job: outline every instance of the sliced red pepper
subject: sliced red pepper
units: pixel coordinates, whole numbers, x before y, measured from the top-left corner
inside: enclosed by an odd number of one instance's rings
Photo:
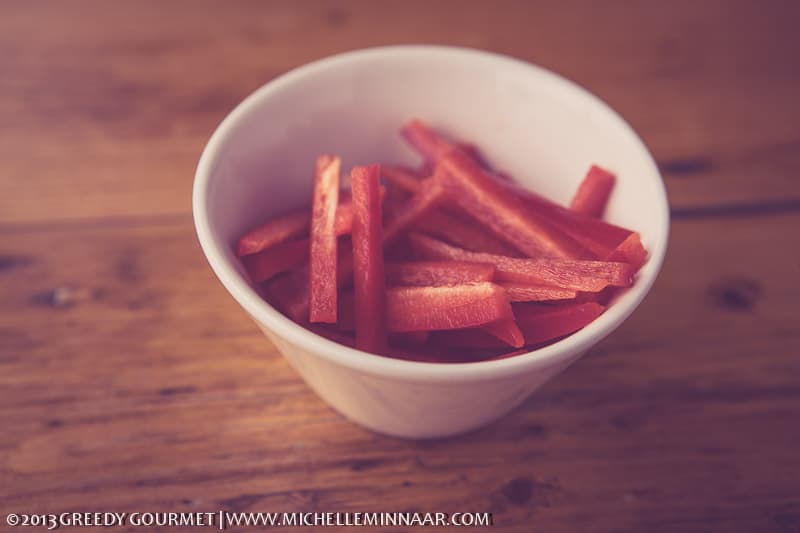
[[[338,307],[336,328],[338,331],[351,332],[355,331],[355,297],[353,291],[344,291],[339,295],[338,302]]]
[[[337,239],[335,229],[335,220],[338,201],[340,170],[340,158],[324,154],[317,159],[313,185],[310,250],[310,263],[309,320],[313,323],[335,323],[337,307]]]
[[[488,172],[493,173],[493,171],[480,151],[474,144],[462,142],[452,142],[418,119],[415,119],[405,125],[401,130],[401,134],[412,147],[424,158],[425,162],[418,173],[425,177],[432,174],[436,163],[449,151],[455,149],[460,151],[468,157],[474,160],[480,167]],[[406,180],[405,185],[413,186],[412,182]]]
[[[307,232],[309,225],[309,218],[307,209],[293,211],[276,217],[253,229],[240,238],[237,249],[237,253],[240,257],[257,253],[277,244]]]
[[[647,258],[647,253],[641,241],[639,234],[630,230],[617,226],[593,217],[589,217],[569,210],[529,190],[523,188],[514,182],[499,182],[524,201],[530,210],[546,217],[550,224],[571,237],[600,259],[626,262],[632,264],[637,271],[645,262]]]
[[[359,349],[379,354],[387,348],[386,318],[387,314],[383,248],[382,213],[380,187],[380,165],[365,166],[352,169],[351,182],[354,211],[352,234],[353,266],[355,294],[355,311],[356,345]]]
[[[349,193],[344,193],[340,192],[338,200],[338,204],[336,209],[334,226],[336,235],[341,236],[350,234],[352,226],[353,214],[352,200]]]
[[[545,285],[536,285],[506,282],[499,283],[505,290],[511,302],[542,301],[569,300],[577,297],[578,291]]]
[[[494,266],[486,263],[474,263],[458,261],[418,261],[414,262],[390,262],[385,264],[387,285],[392,286],[434,286],[463,284],[472,282],[491,281],[495,271]]]
[[[547,345],[581,329],[596,319],[604,310],[604,306],[591,302],[586,303],[554,305],[536,304],[512,304],[517,323],[524,337],[527,350],[523,352],[512,352],[514,355]],[[476,349],[498,349],[507,344],[483,329],[472,328],[463,330],[434,332],[431,337],[431,344]],[[502,358],[502,354],[493,358]]]
[[[435,175],[422,181],[420,189],[404,204],[394,211],[392,218],[388,223],[383,236],[385,244],[389,244],[402,234],[408,230],[439,203],[444,196],[444,190],[441,185],[441,179]]]
[[[514,320],[501,320],[484,326],[483,325],[482,330],[509,345],[515,348],[521,348],[525,343],[524,335]]]
[[[455,185],[454,199],[456,203],[492,229],[497,235],[506,239],[530,257],[545,254],[569,258],[593,258],[597,256],[573,235],[553,226],[548,218],[528,212],[507,190],[509,186],[518,188],[508,176],[491,173],[479,152],[472,145],[451,143],[420,121],[414,120],[403,127],[401,131],[404,137],[431,163],[442,161],[451,173],[455,170],[456,182],[445,180],[444,184]],[[410,188],[414,186],[414,181],[405,180],[405,185]],[[472,195],[464,194],[470,190]]]
[[[407,192],[414,193],[420,189],[423,177],[413,170],[407,167],[387,165],[381,165],[382,177],[389,183]]]
[[[494,172],[478,148],[473,144],[460,142],[456,143],[456,147],[476,162],[483,170],[490,172]]]
[[[597,303],[606,307],[619,290],[619,288],[617,287],[610,286],[598,292],[579,292],[575,298],[573,303],[583,303],[592,302]]]
[[[354,262],[352,240],[350,236],[341,237],[338,245],[337,266],[337,284],[338,288],[352,288],[354,281]]]
[[[642,243],[639,233],[633,232],[615,248],[613,252],[607,258],[612,261],[620,261],[627,262],[633,265],[637,271],[644,265],[647,259],[647,252]]]
[[[482,222],[522,252],[532,257],[549,256],[564,258],[592,258],[592,254],[572,238],[550,225],[545,218],[529,208],[519,197],[485,172],[468,156],[457,150],[450,150],[440,161],[442,182],[450,198],[471,215]]]
[[[616,179],[614,175],[598,166],[593,164],[582,181],[571,202],[570,209],[574,212],[582,214],[591,217],[601,218],[606,207],[610,195],[615,185]]]
[[[646,261],[647,253],[642,244],[639,234],[594,218],[577,215],[559,206],[555,207],[540,203],[540,209],[549,211],[547,215],[552,224],[581,243],[599,258],[607,260],[619,260],[632,264],[637,271]]]
[[[454,146],[425,124],[419,120],[415,119],[403,126],[400,130],[401,134],[412,147],[416,150],[430,163],[436,163],[441,156]]]
[[[533,303],[514,304],[514,312],[517,322],[525,337],[527,343],[541,343],[576,332],[584,327],[601,315],[604,310],[603,306],[594,302],[554,305],[533,304]]]
[[[267,284],[267,292],[269,301],[285,314],[298,322],[308,322],[310,301],[309,294],[309,266],[306,262],[302,267],[273,280]],[[347,288],[352,287],[354,281],[353,268],[353,256],[349,237],[341,237],[342,241],[337,246],[338,250],[337,267],[337,284],[339,288]]]
[[[502,320],[514,320],[509,302],[501,287],[488,282],[479,282],[467,284],[444,286],[413,286],[388,288],[386,294],[387,318],[387,328],[391,333],[455,329],[480,326]],[[340,296],[337,329],[344,331],[351,331],[356,328],[358,319],[354,319],[354,297],[346,291]]]
[[[401,134],[412,147],[427,161],[427,170],[421,173],[428,176],[433,167],[449,150],[456,149],[472,159],[482,168],[487,171],[492,172],[491,168],[476,145],[463,142],[452,142],[418,119],[414,119],[401,128]]]
[[[469,250],[509,256],[519,256],[518,252],[485,228],[482,224],[467,216],[440,209],[434,209],[421,218],[414,226],[422,232],[436,236],[458,246]]]
[[[382,207],[384,223],[384,227],[387,225],[393,220],[399,216],[413,195],[390,194],[384,202]]]
[[[484,155],[476,145],[468,143],[459,142],[454,145],[465,154],[476,162],[481,168],[498,181],[514,181],[507,173],[495,170],[488,162]]]
[[[514,256],[518,255],[515,249],[505,243],[476,220],[463,213],[453,212],[459,210],[453,209],[446,211],[439,209],[432,209],[419,219],[415,225],[418,229],[445,239],[452,243],[471,250]],[[420,179],[412,170],[401,167],[382,167],[384,178],[406,191],[413,193],[419,192],[424,180]],[[397,205],[395,210],[400,213],[403,209],[403,205]]]
[[[538,207],[535,211],[546,211],[535,216],[542,224],[553,226],[555,230],[565,234],[583,248],[582,255],[572,256],[578,258],[596,258],[629,262],[638,270],[643,265],[647,255],[639,237],[632,237],[623,247],[622,243],[634,232],[596,219],[592,217],[570,217],[570,211],[518,185],[512,177],[501,172],[492,172],[475,146],[464,143],[451,143],[419,120],[415,120],[403,126],[402,134],[428,161],[429,166],[434,164],[455,147],[465,157],[472,160],[500,185]],[[596,200],[595,204],[605,206],[608,195],[613,187],[614,177],[610,179],[602,174],[609,174],[598,167],[592,167],[587,178],[597,189],[608,188],[603,201]],[[407,187],[413,187],[415,183],[406,180]],[[598,191],[589,196],[600,196]]]
[[[246,233],[238,242],[237,253],[240,257],[257,253],[270,247],[290,239],[307,233],[310,226],[310,218],[307,208],[302,208],[276,217]],[[336,210],[335,225],[336,235],[340,236],[350,233],[352,222],[352,205],[349,196],[343,194]]]
[[[398,262],[404,262],[414,258],[414,253],[405,235],[403,235],[395,239],[392,243],[384,245],[384,255],[385,261]]]
[[[303,323],[308,323],[309,309],[308,265],[281,275],[272,279],[264,285],[266,299],[276,308],[296,322]]]
[[[387,289],[387,320],[391,331],[422,331],[464,328],[483,325],[504,319],[513,320],[513,315],[507,298],[502,288],[492,283],[483,282],[471,284],[436,287],[398,287]]]
[[[279,274],[301,266],[305,263],[309,255],[309,239],[302,239],[278,244],[255,254],[245,256],[240,259],[253,282],[265,281]]]
[[[493,264],[496,269],[496,279],[524,284],[547,285],[579,291],[597,292],[610,285],[625,287],[631,286],[633,282],[634,268],[627,263],[546,258],[542,259],[522,259],[468,251],[447,244],[425,235],[411,233],[408,238],[416,252],[432,259],[445,259]]]
[[[309,322],[309,265],[307,262],[298,268],[274,278],[264,285],[267,300],[282,312],[297,322],[304,323]],[[352,286],[353,282],[353,259],[349,237],[342,237],[342,242],[338,243],[337,274],[338,286],[344,288]]]

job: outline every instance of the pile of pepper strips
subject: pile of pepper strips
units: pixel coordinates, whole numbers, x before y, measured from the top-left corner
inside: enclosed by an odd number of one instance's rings
[[[420,170],[377,164],[352,168],[349,192],[340,188],[340,158],[325,154],[316,159],[310,209],[298,209],[271,219],[242,236],[236,250],[253,282],[261,286],[263,296],[274,306],[302,326],[337,342],[379,355],[429,362],[465,362],[508,357],[550,344],[586,326],[603,312],[617,289],[629,287],[648,256],[638,233],[600,220],[616,179],[598,166],[591,166],[567,209],[516,184],[511,177],[490,169],[473,145],[450,141],[416,119],[401,128],[402,137],[425,159]]]

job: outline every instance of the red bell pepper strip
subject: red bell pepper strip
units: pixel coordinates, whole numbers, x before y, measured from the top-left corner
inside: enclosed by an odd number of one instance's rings
[[[493,265],[482,263],[473,263],[457,261],[417,261],[413,262],[387,262],[385,265],[387,286],[434,286],[463,284],[472,282],[491,281],[494,275],[495,269]]]
[[[521,348],[525,343],[524,335],[514,320],[502,320],[483,326],[481,329],[486,332],[507,344],[515,348]]]
[[[614,175],[598,166],[592,165],[582,181],[571,202],[570,206],[570,210],[590,217],[601,218],[606,207],[610,195],[615,185],[616,179]]]
[[[341,236],[350,234],[352,226],[353,214],[352,200],[349,193],[345,193],[339,192],[338,204],[336,209],[334,226],[336,235]]]
[[[328,155],[322,155],[317,159],[314,179],[311,222],[309,285],[309,306],[310,310],[309,321],[313,323],[335,323],[337,307],[337,240],[335,232],[335,220],[338,201],[340,170],[340,158]]]
[[[487,171],[492,172],[492,170],[476,145],[464,142],[452,142],[418,119],[414,119],[406,124],[401,129],[401,134],[412,147],[425,159],[429,171],[450,149],[457,149],[472,159],[482,168]],[[422,171],[424,176],[430,173]]]
[[[534,205],[547,211],[544,215],[547,221],[601,259],[609,259],[612,252],[633,232],[589,217],[562,219],[561,215],[570,213],[570,211],[522,187],[510,176],[501,172],[492,172],[475,146],[467,143],[451,143],[419,120],[413,120],[404,126],[401,131],[410,143],[433,164],[437,162],[451,149],[456,148],[466,157],[473,160],[479,167],[487,171],[487,175],[493,178],[503,186],[526,200],[533,201]],[[607,197],[613,187],[614,177],[595,165],[589,172],[586,178],[593,182],[605,183],[604,187],[608,187]],[[635,246],[633,239],[626,249],[630,255],[626,257],[638,268],[642,265],[637,262],[647,255],[642,246]],[[588,218],[600,224],[584,224],[581,218]],[[406,180],[406,187],[414,187],[414,182]],[[555,221],[549,218],[553,214],[557,215]],[[549,210],[553,207],[557,209],[555,213]],[[598,204],[605,205],[605,199]],[[583,234],[588,231],[588,235]]]
[[[245,256],[240,259],[253,282],[260,282],[265,281],[279,274],[301,266],[305,263],[309,255],[309,239],[302,239],[278,244],[255,254]]]
[[[472,159],[483,169],[488,172],[494,172],[478,148],[474,144],[459,142],[454,145]]]
[[[530,210],[537,213],[546,218],[550,224],[571,237],[600,259],[625,262],[632,264],[637,272],[646,261],[647,254],[638,233],[609,223],[593,217],[589,217],[565,208],[520,186],[512,181],[500,183],[524,201]]]
[[[353,291],[343,291],[339,296],[338,301],[338,305],[336,329],[339,331],[348,332],[355,332],[355,297]]]
[[[386,227],[383,237],[385,243],[389,244],[402,234],[407,231],[418,221],[435,207],[444,198],[444,190],[441,185],[441,180],[437,174],[422,181],[420,189],[404,204],[394,211],[391,218]]]
[[[553,225],[579,242],[598,257],[605,260],[618,260],[632,264],[637,271],[645,262],[648,254],[642,244],[639,234],[631,231],[594,218],[581,216],[558,206],[554,207],[546,204],[540,204],[540,210],[547,211],[547,215]]]
[[[280,310],[295,321],[304,323],[309,322],[309,265],[306,263],[299,268],[269,282],[266,287],[268,300]],[[354,280],[353,256],[350,238],[346,236],[341,238],[343,242],[338,243],[337,272],[337,284],[339,288],[347,288],[352,287]]]
[[[268,281],[264,287],[265,297],[273,306],[296,322],[303,323],[308,322],[309,310],[308,266],[306,265],[296,270],[283,274]]]
[[[297,322],[304,323],[309,323],[309,266],[307,262],[298,268],[274,278],[265,284],[266,299],[282,312]],[[353,257],[348,237],[341,237],[342,241],[337,246],[338,250],[337,267],[337,283],[340,288],[352,287],[353,282]]]
[[[405,235],[396,238],[392,243],[384,246],[384,257],[386,262],[405,262],[410,260],[414,260],[414,253]]]
[[[423,178],[418,173],[411,169],[402,166],[382,165],[381,167],[382,177],[389,183],[407,192],[413,193],[419,190]]]
[[[485,172],[470,158],[458,150],[451,150],[444,155],[440,161],[442,182],[450,198],[474,217],[482,222],[526,255],[536,257],[544,255],[561,258],[592,258],[592,254],[572,238],[549,224],[546,219],[527,207],[519,197]]]
[[[577,298],[578,291],[545,285],[537,285],[503,282],[499,283],[505,290],[511,302],[538,301],[544,301],[567,300]]]
[[[583,303],[592,302],[597,303],[605,307],[609,305],[614,296],[621,290],[617,287],[610,286],[598,292],[579,292],[573,301],[575,303]]]
[[[517,323],[525,337],[526,343],[540,343],[576,332],[595,320],[606,309],[601,305],[594,302],[572,304],[548,305],[528,303],[522,304],[514,304],[514,312],[517,319]]]
[[[513,181],[508,175],[493,170],[475,144],[461,142],[452,142],[419,120],[415,119],[401,127],[401,134],[418,153],[423,156],[425,162],[418,174],[426,176],[431,174],[436,164],[447,152],[453,149],[457,150],[473,160],[478,166],[494,177],[507,181]],[[405,179],[403,185],[412,187],[413,183]]]
[[[423,331],[465,328],[482,325],[505,319],[513,320],[510,304],[502,288],[492,283],[483,282],[471,284],[435,287],[398,287],[387,289],[387,318],[390,331]]]
[[[631,286],[633,282],[634,268],[627,263],[546,258],[540,259],[523,259],[469,251],[458,248],[424,235],[411,233],[408,238],[416,252],[430,259],[467,261],[493,264],[496,269],[496,280],[537,285],[547,285],[579,291],[596,292],[610,285],[625,287]]]
[[[458,209],[447,210],[433,209],[421,217],[415,226],[425,232],[447,240],[452,243],[470,250],[514,256],[518,255],[515,249],[505,243],[473,218],[463,213],[458,213]],[[401,167],[382,166],[383,177],[393,184],[408,192],[415,193],[419,191],[423,184],[423,180],[412,170]],[[402,204],[395,207],[395,212],[401,212],[403,208]]]
[[[386,292],[387,324],[388,331],[395,333],[455,329],[486,325],[501,320],[514,320],[509,302],[501,287],[488,282],[479,282],[459,285],[439,286],[421,286],[389,287]],[[358,326],[358,319],[354,317],[354,298],[351,293],[345,292],[340,296],[337,329],[343,331],[351,331]]]
[[[307,208],[280,215],[253,229],[240,238],[237,248],[237,256],[244,256],[257,253],[279,243],[301,235],[308,230],[309,218]]]
[[[490,253],[499,255],[518,256],[519,254],[515,249],[505,243],[473,218],[441,209],[434,209],[425,215],[415,224],[415,228],[423,232],[440,238],[460,247],[473,251]]]
[[[270,247],[295,237],[300,236],[308,232],[310,224],[310,219],[307,207],[303,208],[276,217],[246,233],[238,242],[237,253],[240,257],[257,253]],[[336,235],[340,236],[350,233],[352,222],[352,207],[350,197],[343,194],[336,210],[335,225]]]
[[[402,127],[400,131],[405,140],[430,163],[435,164],[444,153],[453,148],[453,144],[449,142],[421,121],[414,119]]]
[[[385,226],[387,224],[399,216],[413,195],[404,194],[389,194],[382,205],[382,211]],[[391,188],[390,191],[396,191],[396,188]]]
[[[620,261],[627,262],[633,265],[637,271],[644,265],[647,259],[647,252],[642,243],[639,233],[633,232],[615,248],[613,252],[607,258],[612,261]]]
[[[581,329],[597,318],[604,310],[604,306],[591,302],[586,303],[554,305],[536,304],[512,304],[517,323],[525,339],[526,352],[512,352],[513,354],[526,353],[532,349],[541,347],[560,339]],[[482,329],[473,328],[471,329],[433,332],[430,342],[435,345],[479,349],[497,349],[508,345]]]
[[[387,314],[385,280],[383,253],[383,238],[380,184],[380,165],[365,166],[352,169],[351,182],[354,211],[352,234],[353,266],[355,294],[355,311],[356,345],[361,350],[380,354],[387,346],[386,318]]]
[[[505,196],[505,204],[513,204],[510,213],[522,218],[521,225],[523,230],[532,231],[536,234],[543,232],[548,239],[555,239],[557,247],[567,254],[551,252],[548,245],[542,246],[534,240],[527,243],[518,241],[522,238],[513,232],[509,234],[502,226],[502,221],[513,222],[506,217],[496,215],[503,210],[492,213],[490,208],[480,209],[480,200],[473,202],[463,199],[458,204],[474,216],[486,224],[499,236],[507,239],[521,250],[531,256],[538,256],[544,252],[556,256],[576,258],[592,258],[599,257],[574,235],[558,227],[553,228],[548,218],[537,214],[521,214],[519,205],[513,206],[514,202],[506,195],[499,193],[501,197]],[[476,170],[490,181],[475,179],[478,185],[488,185],[491,193],[491,181],[499,184],[505,189],[511,188],[513,192],[530,193],[518,185],[506,174],[492,172],[475,147],[465,143],[451,143],[419,120],[413,120],[400,130],[403,135],[426,159],[428,166],[435,164],[450,154],[458,154],[453,157],[462,161],[471,161],[473,174]],[[414,186],[414,181],[405,180],[404,184],[410,188]],[[530,192],[535,198],[542,198],[534,193]],[[470,204],[478,210],[470,209]]]

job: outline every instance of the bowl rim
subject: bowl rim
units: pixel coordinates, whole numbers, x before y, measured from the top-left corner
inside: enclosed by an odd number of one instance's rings
[[[239,103],[218,125],[203,150],[195,172],[192,200],[193,215],[196,231],[202,250],[215,274],[234,299],[260,324],[308,352],[336,364],[373,375],[415,381],[467,381],[501,379],[535,368],[552,366],[580,355],[619,327],[641,303],[651,288],[661,269],[666,251],[670,224],[667,193],[657,166],[644,142],[621,116],[598,97],[566,78],[542,67],[517,59],[487,51],[461,47],[433,45],[392,45],[355,50],[319,59],[291,70],[264,84]],[[217,158],[227,139],[241,120],[279,89],[325,70],[379,56],[407,54],[439,54],[464,57],[468,56],[496,62],[499,66],[525,71],[586,101],[614,122],[631,138],[648,160],[650,167],[647,178],[656,179],[660,205],[654,207],[652,215],[658,218],[658,232],[649,244],[649,259],[626,294],[626,300],[611,306],[597,319],[581,330],[549,346],[504,359],[462,363],[437,363],[412,361],[380,356],[345,346],[313,333],[283,315],[264,300],[226,259],[222,245],[214,239],[208,216],[208,194],[211,175]]]

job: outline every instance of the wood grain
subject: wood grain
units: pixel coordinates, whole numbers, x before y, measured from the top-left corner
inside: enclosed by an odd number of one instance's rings
[[[508,54],[549,67],[597,93],[625,116],[653,149],[665,170],[671,200],[676,207],[800,198],[797,184],[800,108],[795,103],[800,81],[790,50],[797,49],[795,25],[800,9],[796,3],[713,1],[698,3],[685,0],[663,6],[657,2],[604,2],[601,8],[582,2],[559,3],[495,2],[490,10],[480,2],[338,2],[302,2],[239,3],[221,8],[213,2],[137,2],[122,6],[95,1],[7,4],[0,19],[0,67],[5,74],[0,82],[0,152],[6,177],[0,185],[0,222],[25,222],[52,219],[188,213],[191,181],[198,155],[215,125],[245,96],[272,78],[302,63],[338,52],[382,44],[419,42],[474,46]]]
[[[112,3],[0,3],[0,279],[0,516],[10,512],[113,511],[355,511],[366,510],[491,511],[496,527],[519,531],[690,532],[800,531],[800,351],[799,302],[800,152],[800,79],[796,65],[798,4],[791,2],[563,2],[275,2],[265,3],[163,2]],[[216,281],[195,242],[189,199],[194,163],[213,127],[247,92],[297,65],[338,51],[396,42],[435,42],[481,47],[533,61],[563,73],[610,101],[642,135],[662,165],[675,217],[665,269],[643,306],[616,332],[509,416],[482,430],[451,439],[412,442],[377,436],[342,419],[308,389]]]

